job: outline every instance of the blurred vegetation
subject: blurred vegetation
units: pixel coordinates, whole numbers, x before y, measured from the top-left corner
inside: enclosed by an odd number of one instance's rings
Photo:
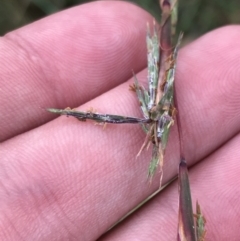
[[[194,38],[212,29],[229,24],[240,24],[240,0],[228,0],[230,1],[222,0],[180,0],[179,11],[179,18],[178,29],[181,29],[184,33],[185,37]],[[58,11],[87,2],[91,2],[88,0],[0,0],[0,36],[14,29],[32,22]],[[134,3],[145,9],[158,19],[160,18],[160,12],[158,4],[158,0],[130,0]]]

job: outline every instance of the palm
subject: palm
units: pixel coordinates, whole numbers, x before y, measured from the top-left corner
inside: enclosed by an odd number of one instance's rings
[[[131,81],[131,69],[136,72],[139,80],[145,81],[146,71],[142,70],[146,64],[146,51],[145,44],[146,22],[152,22],[152,17],[133,5],[121,2],[97,2],[65,11],[8,34],[0,43],[1,47],[1,117],[0,176],[2,185],[1,194],[1,240],[17,240],[21,237],[26,240],[95,240],[117,220],[156,189],[159,181],[157,176],[150,187],[146,180],[147,168],[151,153],[143,153],[139,159],[135,159],[144,139],[144,134],[139,126],[132,125],[120,126],[109,125],[105,131],[89,122],[83,123],[62,117],[52,120],[53,116],[38,107],[62,107],[82,105],[81,109],[95,108],[100,112],[137,116],[141,115],[135,95],[127,90]],[[233,240],[239,237],[239,213],[238,200],[240,189],[237,183],[240,167],[239,134],[239,93],[240,89],[238,72],[240,49],[238,45],[239,26],[223,28],[208,34],[182,49],[179,56],[176,85],[184,142],[184,152],[190,166],[202,161],[190,170],[191,184],[194,198],[199,200],[207,220],[208,239]],[[176,237],[178,196],[175,182],[144,208],[106,236],[101,240],[154,240],[159,239],[172,240]],[[165,162],[164,183],[176,175],[178,163],[178,138],[175,125],[172,132]]]

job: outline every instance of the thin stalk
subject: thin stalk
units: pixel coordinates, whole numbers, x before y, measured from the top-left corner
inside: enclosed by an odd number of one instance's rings
[[[177,179],[177,176],[176,176],[173,178],[167,183],[159,188],[153,193],[145,199],[135,207],[131,210],[115,223],[105,232],[107,232],[112,229],[120,223],[124,221],[127,218],[138,210],[144,205],[155,197],[168,186],[174,181]]]

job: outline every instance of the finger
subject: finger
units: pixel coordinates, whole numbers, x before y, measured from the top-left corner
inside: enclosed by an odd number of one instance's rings
[[[206,220],[206,240],[237,240],[240,234],[239,229],[239,220],[240,210],[238,198],[240,194],[240,186],[238,185],[240,172],[240,152],[239,148],[240,140],[240,134],[239,134],[202,162],[192,168],[189,173],[194,210],[197,199],[199,203]],[[167,240],[171,241],[176,239],[177,235],[178,215],[178,191],[177,181],[169,187],[127,220],[99,240],[105,241],[109,240],[113,241],[122,240]]]
[[[146,178],[149,156],[145,152],[138,161],[136,155],[141,146],[144,136],[139,126],[131,125],[118,126],[108,125],[105,130],[100,126],[95,126],[89,122],[80,122],[75,119],[62,116],[44,125],[1,144],[0,149],[0,154],[3,158],[0,164],[0,177],[3,185],[0,203],[3,207],[0,219],[4,220],[2,227],[9,226],[11,221],[16,231],[2,232],[3,236],[13,240],[21,234],[22,239],[43,240],[67,240],[81,237],[81,240],[95,240],[108,228],[110,223],[114,223],[117,219],[129,210],[129,206],[124,204],[113,216],[108,214],[108,209],[112,209],[114,202],[118,203],[123,198],[127,198],[131,192],[136,194],[141,192],[142,186],[149,186]],[[130,110],[134,116],[138,114],[132,103],[138,104],[134,93],[129,92],[126,83],[111,91],[109,99],[118,96],[118,100],[114,109],[108,98],[110,93],[102,95],[86,105],[82,106],[82,110],[92,106],[100,111],[104,111],[110,106],[110,111],[128,115]],[[148,195],[155,187],[153,186],[144,190],[142,196]],[[130,200],[130,207],[134,206],[139,199],[137,195],[135,200]],[[136,185],[133,180],[138,179],[140,183]],[[126,104],[133,108],[125,109]],[[12,220],[4,218],[10,215]],[[141,161],[145,155],[146,162]],[[116,190],[118,183],[121,187]],[[28,220],[23,223],[22,218]],[[91,227],[91,232],[87,231]],[[48,217],[46,221],[46,212]],[[33,221],[37,219],[38,223]]]
[[[106,2],[102,1],[87,4],[55,14],[10,33],[0,40],[1,55],[0,59],[1,67],[0,81],[1,85],[1,99],[0,112],[5,113],[0,116],[1,130],[0,142],[44,123],[55,116],[48,114],[39,108],[56,107],[63,108],[69,106],[73,107],[78,106],[131,78],[133,69],[136,73],[146,65],[146,49],[145,45],[146,27],[147,22],[152,22],[152,17],[136,6],[122,2]]]
[[[240,89],[239,80],[240,73],[238,67],[240,63],[240,45],[235,42],[239,35],[240,26],[230,26],[216,30],[205,35],[186,47],[179,59],[176,85],[177,93],[176,93],[179,103],[179,115],[182,122],[183,136],[186,158],[190,161],[199,158],[203,158],[216,148],[221,144],[236,134],[239,130],[239,124],[238,124],[240,113],[239,103],[240,99],[239,93]]]
[[[20,221],[16,230],[23,230],[23,235],[32,235],[34,240],[36,233],[31,231],[36,228],[31,221],[23,223],[21,218],[28,219],[30,210],[33,219],[39,216],[38,202],[42,204],[40,212],[48,210],[49,215],[54,221],[54,225],[45,222],[44,217],[39,218],[42,233],[50,233],[47,239],[51,240],[58,230],[63,230],[57,233],[67,239],[73,234],[78,235],[84,235],[86,240],[94,240],[117,220],[141,201],[159,186],[159,175],[154,181],[150,187],[145,178],[150,157],[150,153],[144,152],[136,162],[135,158],[144,140],[144,135],[139,127],[130,125],[122,126],[109,125],[104,133],[100,128],[93,127],[91,123],[80,123],[74,119],[61,117],[49,123],[3,144],[1,156],[3,157],[1,170],[14,179],[4,180],[5,185],[12,188],[10,192],[19,194],[3,200],[6,216],[10,215],[14,207],[19,207],[18,211],[12,216],[12,220]],[[126,91],[128,87],[125,83],[80,108],[85,109],[91,106],[97,108],[99,112],[106,112],[134,116],[140,114],[138,104],[134,95]],[[164,183],[176,174],[179,158],[176,126],[174,126],[165,160]],[[203,136],[195,139],[196,132],[195,128],[188,132],[187,140],[198,140],[195,148],[214,139],[217,144],[228,139],[228,134],[223,140],[221,131],[212,133],[212,135],[204,135],[212,124],[211,119],[206,122],[200,122]],[[235,127],[239,121],[239,115],[235,111],[231,117],[226,116],[221,122],[217,122],[215,128],[224,131],[228,128]],[[177,92],[194,102],[196,97],[193,92],[189,91],[188,81],[180,76],[178,78],[182,85]],[[184,49],[180,54],[178,71],[181,75],[181,61],[185,61],[183,57],[189,55],[188,51],[193,51],[204,43],[203,38]],[[183,116],[186,120],[198,123],[198,118],[192,109]],[[223,34],[227,31],[229,37],[227,41],[233,43],[237,42],[230,33],[228,28],[218,30]],[[200,152],[190,160],[190,164],[196,163],[205,153]],[[24,203],[26,197],[21,194],[28,191],[29,183],[33,183],[27,198],[32,202]],[[225,62],[225,68],[229,69],[232,64],[232,53],[228,52],[230,60]],[[214,93],[208,95],[208,100],[205,104],[212,103],[215,97]],[[205,37],[209,39],[205,44],[215,37],[215,31]],[[232,103],[228,105],[237,107],[236,99],[228,98]],[[205,52],[200,52],[196,59],[205,58]],[[196,67],[194,76],[202,72],[202,64],[198,70]],[[231,85],[235,81],[230,74],[228,84]],[[216,108],[216,116],[222,118],[222,113]],[[186,142],[185,148],[191,150],[191,143]],[[138,75],[140,79],[146,78],[146,72],[144,76]],[[183,108],[179,100],[180,114]],[[219,71],[218,64],[212,69]],[[92,227],[91,232],[86,231],[90,225]],[[36,187],[40,191],[34,196]],[[13,181],[18,184],[17,188],[13,186]],[[112,101],[117,95],[117,102]],[[200,102],[195,102],[197,109]],[[211,80],[214,81],[215,71]],[[230,127],[228,121],[232,119]],[[15,231],[10,235],[17,235]],[[52,210],[48,209],[50,203]],[[238,92],[237,88],[231,89]],[[217,98],[223,98],[220,94]],[[237,96],[234,91],[233,96]],[[15,173],[20,173],[16,177]],[[204,139],[204,143],[200,142]],[[11,202],[7,202],[10,198]]]

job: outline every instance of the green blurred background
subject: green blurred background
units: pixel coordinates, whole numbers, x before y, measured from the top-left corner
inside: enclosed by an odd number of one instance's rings
[[[178,29],[181,29],[184,33],[185,37],[192,39],[212,29],[229,24],[240,24],[240,0],[180,0],[179,9],[179,16]],[[64,9],[90,1],[84,0],[0,0],[0,34],[2,35],[14,29],[32,22],[45,16]],[[131,2],[135,3],[148,11],[159,20],[160,12],[158,4],[158,0],[131,0]]]

